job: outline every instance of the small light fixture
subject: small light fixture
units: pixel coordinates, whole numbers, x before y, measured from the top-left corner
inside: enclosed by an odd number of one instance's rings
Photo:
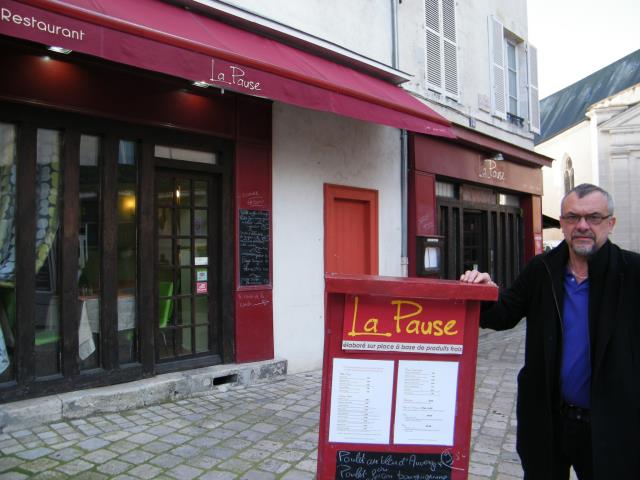
[[[70,54],[72,51],[71,49],[55,46],[49,46],[48,49],[50,51],[66,55]]]
[[[195,81],[191,84],[194,86],[201,88],[207,88],[211,86],[209,83],[202,81]]]
[[[503,161],[504,159],[504,157],[502,153],[498,152],[491,157],[491,160],[498,161]]]

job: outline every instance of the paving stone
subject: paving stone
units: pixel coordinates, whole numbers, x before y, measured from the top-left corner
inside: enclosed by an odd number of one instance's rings
[[[158,454],[166,452],[176,447],[173,445],[160,441],[156,441],[146,445],[142,445],[141,448],[149,452]]]
[[[311,473],[298,470],[291,470],[281,477],[279,477],[283,480],[315,480],[315,475]]]
[[[109,445],[109,449],[121,454],[128,452],[138,447],[138,445],[134,443],[130,442],[126,440],[122,440]]]
[[[245,449],[253,443],[246,440],[238,437],[234,437],[223,441],[218,444],[222,447],[225,447],[237,450]]]
[[[178,456],[182,457],[183,459],[187,459],[192,458],[198,455],[200,450],[192,445],[183,445],[174,449],[173,449],[171,453]]]
[[[107,445],[109,445],[109,442],[97,437],[93,437],[95,438],[90,438],[84,441],[77,444],[78,447],[91,452],[95,450],[98,450]]]
[[[0,457],[0,473],[11,469],[23,463],[22,461],[17,458],[13,457]]]
[[[272,480],[276,479],[276,475],[272,473],[256,470],[250,470],[240,476],[240,480]]]
[[[32,473],[36,473],[44,471],[51,470],[60,464],[60,462],[54,460],[46,457],[42,457],[38,459],[27,463],[23,463],[20,467],[21,470],[26,470]]]
[[[93,471],[86,471],[88,472],[83,472],[81,475],[82,480],[103,480],[110,479],[108,475]]]
[[[221,463],[218,467],[221,469],[230,471],[236,473],[242,473],[246,471],[252,467],[252,464],[250,462],[237,458],[231,458]]]
[[[20,451],[16,453],[16,456],[26,460],[33,460],[47,455],[53,451],[52,449],[43,447],[38,447],[40,448],[35,448],[27,450]]]
[[[215,447],[211,449],[209,453],[212,457],[220,459],[227,459],[233,456],[236,452],[237,451],[232,449],[224,447],[216,446]]]
[[[289,463],[274,459],[267,459],[259,464],[258,468],[272,473],[279,474],[283,473],[293,466]]]
[[[175,477],[178,480],[191,480],[197,477],[203,473],[203,470],[186,465],[180,465],[166,472],[167,475]]]
[[[251,462],[257,462],[263,460],[268,457],[270,453],[264,450],[254,448],[250,448],[243,451],[238,454],[238,457]]]
[[[261,440],[253,444],[255,447],[264,450],[271,452],[275,452],[281,449],[284,445],[282,442],[276,442],[269,440]]]
[[[192,440],[191,437],[184,435],[176,433],[174,433],[162,437],[162,441],[166,443],[169,443],[173,445],[180,445]]]
[[[106,462],[101,465],[97,466],[96,470],[102,473],[109,475],[117,475],[131,468],[132,466],[131,464],[114,459]]]
[[[139,465],[133,468],[127,472],[127,474],[135,477],[145,479],[149,479],[156,478],[162,470],[156,466],[145,464],[147,465]]]
[[[220,443],[220,439],[215,439],[207,436],[203,436],[198,438],[197,438],[189,443],[191,445],[201,448],[206,448],[211,447]]]
[[[150,460],[150,463],[166,469],[174,467],[182,462],[182,460],[180,457],[173,455],[169,453],[165,453],[158,456]]]
[[[87,470],[91,469],[95,465],[80,459],[75,460],[59,466],[57,470],[69,475],[69,476],[76,475]]]
[[[96,464],[101,464],[112,459],[118,455],[113,452],[106,449],[101,449],[89,453],[84,455],[83,459],[89,462]]]
[[[146,433],[137,433],[137,434],[127,437],[127,440],[134,443],[139,444],[147,444],[153,442],[157,439],[157,436]]]
[[[200,480],[235,480],[239,476],[231,472],[219,471],[214,472],[209,472],[200,477]]]
[[[136,449],[119,456],[118,459],[135,465],[139,465],[147,462],[155,456],[148,452],[143,451]]]
[[[29,478],[29,476],[25,474],[18,472],[7,472],[0,475],[0,479],[3,480],[21,480]]]

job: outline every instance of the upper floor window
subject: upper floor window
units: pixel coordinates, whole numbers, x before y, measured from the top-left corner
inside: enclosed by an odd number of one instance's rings
[[[491,92],[491,110],[493,115],[500,118],[507,119],[518,125],[523,126],[527,122],[531,131],[538,134],[540,130],[540,120],[537,75],[537,52],[535,47],[520,39],[514,34],[505,29],[499,20],[492,16],[489,19],[489,32]]]
[[[507,113],[515,116],[519,116],[518,105],[518,79],[517,56],[515,43],[511,41],[506,41],[506,57],[505,61],[507,69],[507,96],[508,100],[507,105]]]
[[[456,15],[455,0],[425,0],[425,21],[426,29],[425,33],[426,49],[426,82],[429,89],[445,95],[447,97],[457,100],[459,96]]]
[[[571,157],[565,154],[564,159],[564,193],[566,194],[570,191],[575,187],[575,181],[574,170]]]

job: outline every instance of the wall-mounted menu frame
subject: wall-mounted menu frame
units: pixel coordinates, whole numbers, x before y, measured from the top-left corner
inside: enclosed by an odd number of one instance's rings
[[[270,285],[270,253],[269,249],[270,239],[270,211],[239,209],[239,280],[240,286]]]

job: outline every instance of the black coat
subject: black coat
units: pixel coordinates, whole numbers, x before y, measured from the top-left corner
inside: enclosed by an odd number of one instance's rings
[[[640,479],[640,255],[621,249],[608,241],[589,261],[589,314],[591,346],[591,424],[595,479],[599,480],[622,479]],[[501,293],[498,302],[483,306],[480,321],[481,326],[501,330],[513,327],[526,316],[526,339],[525,362],[518,376],[517,426],[517,450],[528,480],[552,480],[550,469],[555,449],[553,432],[561,401],[559,384],[564,286],[564,275],[568,259],[568,246],[563,241],[556,249],[533,258],[511,287]]]

